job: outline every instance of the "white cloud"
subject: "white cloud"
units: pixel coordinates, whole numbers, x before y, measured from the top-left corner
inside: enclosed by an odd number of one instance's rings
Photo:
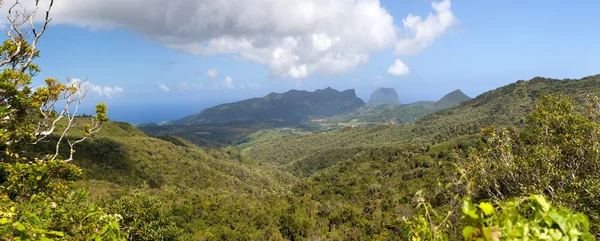
[[[103,86],[95,85],[93,84],[88,81],[82,81],[81,79],[75,78],[70,78],[69,80],[69,84],[72,85],[79,85],[80,92],[83,91],[87,91],[87,94],[92,96],[95,94],[101,97],[105,97],[110,99],[114,96],[124,92],[124,89],[118,86],[111,87],[107,86],[101,87]]]
[[[209,75],[209,78],[214,79],[218,74],[218,70],[215,68],[211,68],[213,69],[209,69],[207,72],[208,77]]]
[[[410,14],[403,20],[403,24],[408,33],[407,38],[401,38],[396,45],[395,53],[401,55],[414,55],[420,52],[427,47],[444,34],[453,26],[459,22],[452,12],[451,9],[451,0],[444,0],[441,2],[432,2],[432,6],[436,14],[430,13],[424,21],[420,16],[414,16]]]
[[[398,75],[396,76],[404,75],[408,75],[410,74],[410,70],[408,66],[400,60],[398,59],[396,59],[394,63],[388,69],[388,73],[392,75]]]
[[[387,49],[397,43],[396,28],[393,23],[393,18],[380,4],[379,0],[182,0],[56,0],[52,15],[54,24],[70,24],[89,28],[93,30],[117,28],[131,30],[172,49],[198,55],[235,54],[251,62],[268,65],[272,76],[287,76],[295,78],[301,78],[316,74],[337,74],[344,73],[368,61],[370,52]]]
[[[165,92],[169,92],[171,90],[164,84],[160,83],[159,82],[158,87]]]
[[[190,84],[186,82],[180,82],[179,87],[179,89],[181,92],[192,91],[202,90],[204,86],[202,85],[204,84]]]
[[[233,79],[229,77],[226,77],[223,82],[222,84],[225,88],[230,89],[236,88],[235,87],[233,83]]]
[[[402,26],[395,26],[393,17],[377,0],[164,0],[56,0],[52,13],[52,24],[71,24],[95,30],[104,29],[126,29],[140,34],[171,49],[198,55],[233,54],[246,60],[268,66],[272,76],[281,77],[303,78],[318,74],[338,74],[345,73],[368,61],[370,53],[395,47],[395,53],[401,55],[414,55],[426,48],[459,22],[451,10],[451,0],[430,3],[435,11],[424,18],[410,14],[402,20]],[[31,10],[32,0],[21,3]],[[6,13],[7,3],[2,9],[2,13]],[[50,0],[41,0],[44,5]],[[38,14],[38,19],[43,18],[43,14]]]

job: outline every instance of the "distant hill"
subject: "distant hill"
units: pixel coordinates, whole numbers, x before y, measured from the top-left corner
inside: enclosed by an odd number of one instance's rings
[[[416,121],[429,114],[456,106],[465,101],[472,99],[459,90],[456,90],[447,94],[436,102],[430,101],[420,101],[409,104],[401,105],[372,105],[369,102],[369,105],[361,108],[355,113],[347,114],[331,117],[324,121],[319,122],[321,126],[329,127],[330,130],[336,127],[373,125],[383,123],[398,125]],[[387,89],[392,91],[395,93],[394,89]],[[342,123],[348,123],[346,126]],[[335,123],[335,127],[331,128]],[[380,88],[380,90],[385,88]]]
[[[148,123],[143,123],[135,125],[137,127],[145,127],[154,126],[158,126],[160,125],[154,122],[150,122]]]
[[[368,104],[373,106],[380,105],[397,105],[401,104],[397,93],[395,89],[391,88],[378,88],[372,93],[369,101]]]
[[[189,125],[212,124],[221,124],[237,122],[271,122],[291,124],[297,124],[312,118],[317,118],[326,117],[351,112],[365,105],[364,101],[357,97],[353,89],[346,90],[341,92],[329,87],[325,89],[320,89],[313,92],[293,90],[283,93],[272,93],[262,98],[255,98],[237,102],[219,105],[205,110],[199,113],[174,121],[168,122],[167,125]]]
[[[463,102],[471,99],[470,97],[465,94],[459,89],[457,89],[446,95],[436,102],[436,105],[438,109],[445,109],[453,107]]]
[[[531,112],[540,96],[550,94],[554,95],[561,94],[569,96],[575,100],[576,108],[580,109],[588,94],[600,94],[600,75],[595,75],[576,80],[569,79],[561,80],[537,77],[527,81],[522,80],[484,93],[453,108],[440,111],[427,115],[415,122],[399,126],[392,126],[380,125],[369,128],[347,128],[336,131],[293,138],[273,139],[255,146],[247,153],[254,159],[274,162],[295,163],[301,165],[318,162],[325,155],[331,155],[332,149],[342,149],[343,156],[335,157],[329,156],[328,161],[334,163],[348,158],[370,146],[378,146],[397,145],[401,143],[427,143],[447,141],[453,138],[480,133],[481,128],[493,125],[500,127],[514,126],[521,127],[527,114]],[[287,157],[282,160],[281,156]]]

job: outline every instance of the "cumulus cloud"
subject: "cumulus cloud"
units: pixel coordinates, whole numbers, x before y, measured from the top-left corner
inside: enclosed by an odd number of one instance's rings
[[[380,4],[379,0],[299,0],[177,0],[62,0],[56,2],[53,13],[53,24],[70,24],[89,28],[93,30],[119,28],[137,32],[172,49],[198,55],[235,54],[251,62],[268,65],[272,76],[301,78],[316,74],[338,74],[346,72],[368,61],[370,52],[391,48],[397,41],[396,28],[393,23],[393,18]]]
[[[405,63],[398,59],[396,59],[394,63],[388,68],[388,72],[389,74],[399,76],[404,75],[408,75],[410,74],[410,70],[408,66]]]
[[[222,84],[224,88],[231,89],[235,88],[235,87],[233,83],[233,79],[230,77],[226,77],[223,82]]]
[[[118,86],[111,87],[107,86],[101,86],[93,84],[88,81],[82,81],[81,79],[75,78],[70,78],[69,80],[69,84],[73,86],[79,86],[80,91],[87,91],[87,94],[91,94],[93,96],[94,94],[101,97],[105,97],[110,99],[114,96],[124,92],[124,89]]]
[[[401,55],[414,55],[430,45],[459,21],[451,11],[450,0],[431,3],[434,11],[424,18],[410,14],[402,21],[402,26],[395,26],[393,18],[386,9],[382,7],[379,0],[166,0],[62,0],[56,2],[52,14],[54,24],[71,24],[95,30],[104,29],[126,29],[143,35],[149,39],[175,50],[198,55],[233,54],[251,62],[267,65],[273,77],[303,78],[317,74],[339,74],[347,72],[368,61],[371,52],[395,47],[395,53]],[[21,3],[31,10],[31,1]],[[40,0],[46,4],[50,0]]]
[[[207,72],[208,77],[209,75],[209,78],[214,79],[218,74],[218,70],[215,68],[211,68],[213,69],[209,69]]]
[[[165,84],[160,83],[159,82],[158,87],[165,92],[169,92],[170,91],[170,87],[169,89]]]
[[[432,2],[432,6],[436,13],[430,13],[424,21],[420,16],[416,16],[409,14],[403,21],[403,25],[407,32],[407,36],[405,38],[401,38],[396,45],[395,53],[401,55],[414,55],[420,52],[427,47],[444,34],[453,26],[458,23],[458,19],[454,15],[451,10],[451,0],[444,0],[441,2]]]

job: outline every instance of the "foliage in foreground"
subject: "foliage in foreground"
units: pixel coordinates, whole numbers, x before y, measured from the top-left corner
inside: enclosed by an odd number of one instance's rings
[[[18,1],[9,10],[8,19],[11,27],[6,29],[8,38],[0,45],[0,240],[51,240],[55,239],[74,240],[122,240],[119,227],[120,216],[108,214],[97,205],[87,202],[85,193],[72,188],[73,181],[82,178],[82,170],[71,162],[75,145],[90,137],[101,128],[101,124],[107,120],[106,113],[108,108],[102,103],[96,104],[96,115],[90,118],[88,123],[81,125],[81,133],[76,136],[69,136],[69,129],[78,124],[75,120],[77,106],[84,100],[86,91],[85,85],[78,81],[74,81],[64,84],[52,78],[45,80],[46,85],[33,90],[31,81],[40,71],[38,65],[31,62],[40,55],[35,44],[44,32],[50,20],[47,14],[41,29],[36,30],[32,20],[37,11],[29,12],[24,9],[15,9],[21,6]],[[55,147],[40,155],[30,151],[33,145],[46,141],[52,135],[58,135]],[[58,154],[61,147],[68,146],[67,161],[58,159]],[[65,123],[62,131],[58,131],[58,122]],[[39,7],[40,1],[35,1],[35,10]],[[50,1],[47,11],[51,9],[54,1]],[[56,105],[64,105],[63,109],[57,109]],[[31,26],[23,27],[31,21]]]
[[[549,241],[576,240],[595,241],[594,237],[590,232],[590,226],[587,216],[580,213],[574,213],[567,209],[554,207],[543,196],[533,195],[529,197],[513,199],[508,201],[482,202],[475,204],[468,198],[463,201],[461,222],[464,227],[461,232],[465,241],[479,240],[483,241],[516,240],[545,240]],[[410,240],[449,240],[448,234],[451,223],[447,221],[447,215],[443,220],[438,221],[441,217],[433,210],[429,204],[421,199],[419,206],[421,213],[406,222],[406,227],[411,236]]]

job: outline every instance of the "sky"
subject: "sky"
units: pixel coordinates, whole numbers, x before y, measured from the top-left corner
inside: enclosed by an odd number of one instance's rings
[[[89,111],[96,102],[103,101],[109,105],[109,118],[134,123],[167,121],[180,118],[218,104],[263,96],[271,92],[284,92],[291,89],[312,90],[330,87],[341,90],[353,88],[363,100],[368,100],[370,93],[379,86],[396,88],[402,103],[436,99],[458,88],[471,97],[516,81],[540,76],[554,78],[579,78],[600,73],[600,20],[597,16],[600,0],[580,0],[575,4],[564,1],[540,0],[467,1],[463,0],[154,0],[56,0],[51,12],[52,22],[38,44],[42,56],[36,60],[42,70],[33,82],[38,84],[50,76],[65,81],[70,78],[90,81],[91,96],[82,109]],[[32,1],[22,3],[25,9],[32,9]],[[44,14],[38,14],[36,21],[41,21]],[[0,10],[7,12],[7,3]]]

